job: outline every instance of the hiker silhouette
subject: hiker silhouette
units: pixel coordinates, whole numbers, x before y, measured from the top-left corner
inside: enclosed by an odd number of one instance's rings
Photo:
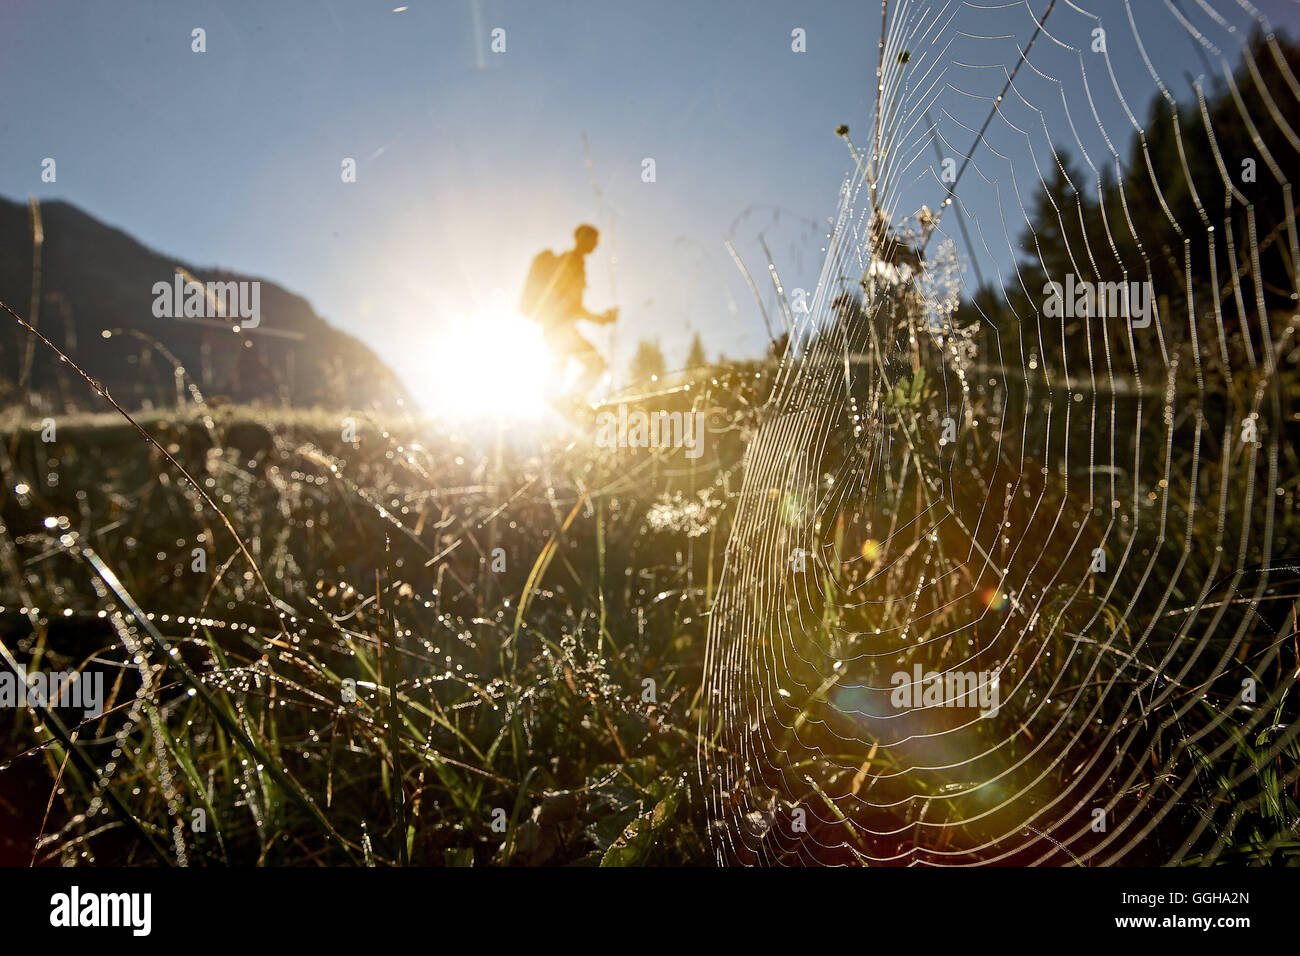
[[[594,385],[606,368],[606,363],[593,345],[579,333],[576,324],[579,319],[603,325],[617,321],[617,309],[612,308],[603,313],[593,313],[585,308],[582,301],[586,288],[585,257],[596,248],[599,234],[595,227],[583,223],[574,230],[575,248],[558,254],[546,249],[538,254],[531,264],[520,301],[520,312],[536,321],[541,327],[544,339],[555,360],[559,363],[571,358],[581,362],[584,372],[575,390],[584,393]]]

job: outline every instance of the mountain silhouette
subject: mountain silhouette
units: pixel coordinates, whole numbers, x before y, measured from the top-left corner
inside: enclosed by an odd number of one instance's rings
[[[235,331],[240,316],[162,317],[155,315],[156,283],[174,284],[177,271],[197,282],[253,282],[256,277],[193,265],[154,251],[67,202],[40,203],[39,214],[43,236],[39,259],[37,328],[128,409],[172,406],[189,399],[188,385],[196,385],[204,397],[232,402],[353,409],[391,408],[410,399],[394,373],[362,342],[326,323],[304,299],[267,280],[260,280],[260,313],[256,326]],[[0,407],[22,403],[47,411],[103,410],[103,402],[71,369],[6,314],[0,313]],[[32,220],[28,205],[0,198],[0,299],[21,316],[31,319],[34,251]]]

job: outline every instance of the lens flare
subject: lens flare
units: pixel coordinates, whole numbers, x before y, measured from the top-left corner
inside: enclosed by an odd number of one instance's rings
[[[999,612],[1005,610],[1008,604],[1008,599],[1006,594],[996,587],[990,587],[982,590],[981,595],[981,600],[985,607],[992,611]]]
[[[485,420],[537,420],[549,413],[548,399],[556,384],[552,358],[537,324],[508,309],[498,308],[467,316],[455,315],[446,331],[432,347],[429,375],[421,397],[429,414],[458,421]]]

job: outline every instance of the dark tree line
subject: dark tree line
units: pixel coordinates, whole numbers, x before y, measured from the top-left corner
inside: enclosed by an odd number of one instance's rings
[[[1058,148],[1059,164],[1028,210],[1032,227],[1019,235],[1017,269],[1003,271],[1004,290],[988,283],[966,305],[980,312],[1001,337],[1005,360],[1014,364],[1020,355],[1040,354],[1050,368],[1086,371],[1090,336],[1093,366],[1101,364],[1107,347],[1120,375],[1159,349],[1156,329],[1134,330],[1136,356],[1122,323],[1103,328],[1097,319],[1043,316],[1047,282],[1064,283],[1068,274],[1091,283],[1150,282],[1164,340],[1171,351],[1190,348],[1195,320],[1201,354],[1212,366],[1221,363],[1216,306],[1222,317],[1230,367],[1242,367],[1261,344],[1252,255],[1257,252],[1264,308],[1274,326],[1274,338],[1296,310],[1293,235],[1295,205],[1300,199],[1287,185],[1300,179],[1300,46],[1278,35],[1275,48],[1257,34],[1245,48],[1231,83],[1224,78],[1203,89],[1203,99],[1176,107],[1161,95],[1151,101],[1141,135],[1134,136],[1120,179],[1113,165],[1100,166],[1100,177]],[[1241,304],[1239,308],[1234,273],[1239,277]]]

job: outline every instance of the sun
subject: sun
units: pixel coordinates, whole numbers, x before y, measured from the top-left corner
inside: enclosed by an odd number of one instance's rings
[[[503,306],[495,305],[471,315],[454,315],[431,349],[435,357],[427,380],[419,388],[425,409],[435,417],[463,422],[470,421],[538,420],[549,415],[551,398],[564,386],[538,324]]]

